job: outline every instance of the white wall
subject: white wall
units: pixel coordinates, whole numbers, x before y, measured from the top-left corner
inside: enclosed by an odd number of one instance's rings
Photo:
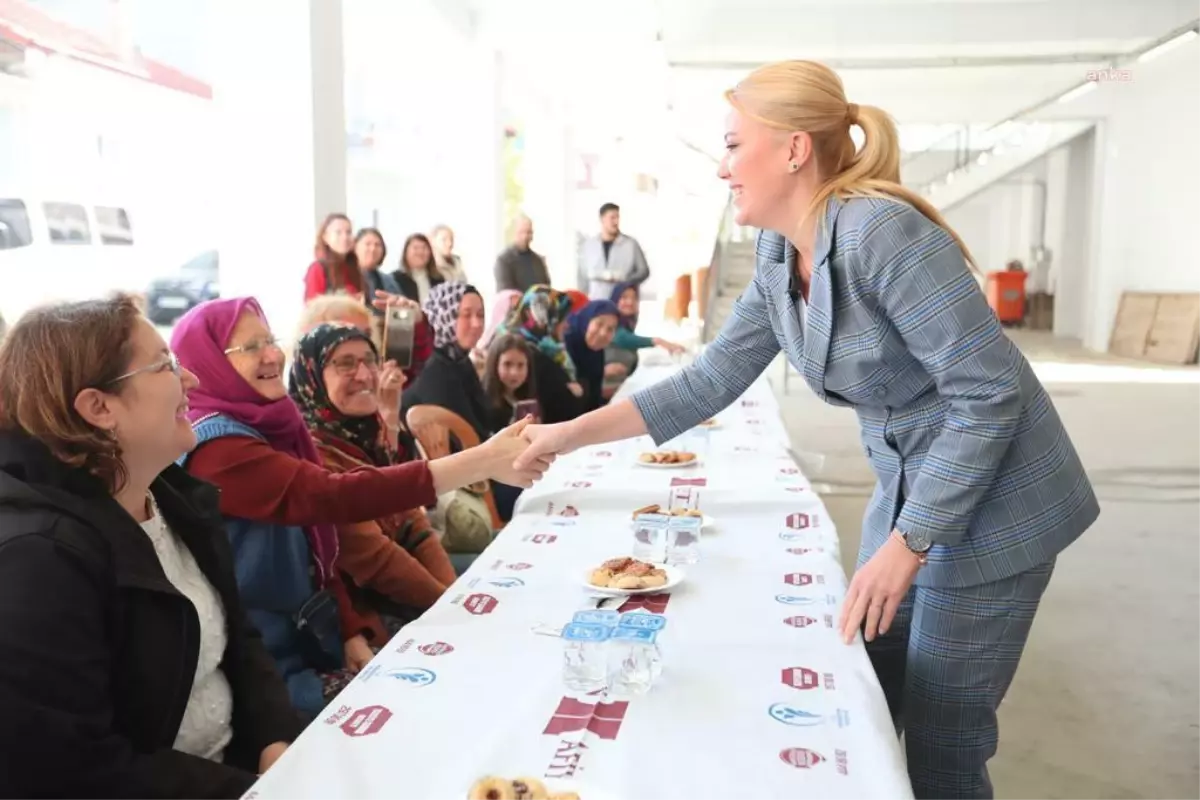
[[[1039,115],[1044,118],[1093,117],[1101,120],[1094,146],[1094,203],[1072,203],[1071,213],[1081,213],[1085,206],[1091,215],[1093,236],[1087,259],[1086,301],[1078,324],[1085,347],[1105,351],[1122,291],[1200,292],[1200,122],[1200,40],[1194,40],[1147,63],[1131,65],[1131,81],[1101,83],[1097,89],[1069,103],[1059,105]]]

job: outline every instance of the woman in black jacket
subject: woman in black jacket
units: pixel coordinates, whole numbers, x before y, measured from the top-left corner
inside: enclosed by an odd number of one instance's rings
[[[445,282],[445,278],[438,270],[430,241],[424,234],[414,233],[407,238],[404,244],[398,269],[392,273],[401,293],[410,300],[423,304],[427,301],[431,289]]]
[[[258,633],[243,616],[215,489],[192,478],[173,463],[196,443],[186,413],[188,390],[196,385],[130,297],[55,306],[27,314],[0,346],[0,743],[0,796],[81,797],[240,797],[303,730]]]

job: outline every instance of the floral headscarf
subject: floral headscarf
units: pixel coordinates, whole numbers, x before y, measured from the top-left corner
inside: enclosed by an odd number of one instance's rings
[[[324,369],[332,353],[342,344],[349,341],[364,341],[378,357],[376,347],[367,334],[357,327],[340,323],[321,323],[299,341],[290,372],[289,393],[304,419],[313,437],[324,444],[348,443],[367,455],[374,466],[386,466],[397,462],[396,453],[389,444],[381,418],[378,414],[367,416],[348,416],[339,411],[330,400],[324,378]]]
[[[529,288],[511,313],[498,333],[516,333],[521,335],[565,370],[572,381],[576,379],[574,366],[561,340],[555,338],[556,328],[570,315],[571,301],[567,294],[541,284]]]
[[[467,357],[467,353],[459,344],[457,338],[457,323],[462,302],[466,295],[471,294],[480,295],[475,287],[462,282],[448,281],[432,287],[423,305],[424,312],[434,333],[434,347],[455,360]]]

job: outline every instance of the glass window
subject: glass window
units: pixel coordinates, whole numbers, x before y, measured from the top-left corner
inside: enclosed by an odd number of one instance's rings
[[[54,244],[91,244],[91,235],[86,210],[82,205],[68,203],[48,202],[43,205],[46,217],[50,241]]]
[[[107,245],[132,245],[134,240],[131,225],[125,208],[96,206],[95,213],[98,230],[101,243]]]
[[[16,199],[0,199],[0,250],[17,248],[27,246],[32,243],[31,227],[26,205],[23,201]]]

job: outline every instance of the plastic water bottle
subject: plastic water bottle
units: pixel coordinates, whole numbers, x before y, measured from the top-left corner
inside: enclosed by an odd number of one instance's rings
[[[605,624],[572,622],[563,628],[564,651],[563,680],[568,689],[586,693],[603,690],[607,683],[607,659],[606,644],[615,629]]]
[[[703,520],[697,517],[671,517],[668,523],[667,534],[666,562],[673,565],[686,564],[694,564],[700,560],[700,545],[701,531]]]
[[[589,609],[576,612],[573,617],[572,623],[595,624],[599,624],[611,628],[617,626],[622,615],[619,611],[608,609]]]
[[[609,644],[608,674],[607,679],[609,694],[617,698],[638,696],[647,693],[662,672],[661,655],[656,640],[658,631],[634,627],[624,627],[618,626],[612,633]]]
[[[667,515],[659,514],[641,514],[636,517],[634,527],[634,541],[632,552],[634,558],[644,561],[661,562],[665,560],[666,540],[668,523],[670,519]]]

